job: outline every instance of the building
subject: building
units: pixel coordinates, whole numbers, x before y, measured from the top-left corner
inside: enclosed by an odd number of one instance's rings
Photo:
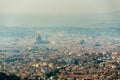
[[[51,43],[47,40],[47,36],[46,35],[46,40],[42,40],[41,36],[39,35],[37,35],[35,39],[34,45],[35,44],[47,44]]]

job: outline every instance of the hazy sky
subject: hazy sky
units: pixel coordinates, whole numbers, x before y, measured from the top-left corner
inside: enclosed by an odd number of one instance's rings
[[[61,14],[72,13],[70,14],[75,13],[77,14],[82,13],[96,13],[101,12],[99,13],[109,12],[116,11],[120,10],[120,0],[0,0],[0,12],[3,13],[13,13],[18,14],[22,13],[22,14],[26,13],[30,14],[31,13],[52,14],[59,14],[63,13]]]
[[[73,25],[77,24],[78,26],[79,22],[78,21],[74,21],[71,24],[72,20],[69,20],[71,17],[69,16],[66,17],[65,15],[71,15],[71,14],[76,17],[72,17],[74,20],[78,20],[76,16],[76,14],[79,15],[83,14],[100,13],[105,13],[116,12],[120,11],[120,0],[0,0],[0,18],[1,16],[0,23],[2,25],[21,25],[26,24],[26,25],[30,24],[30,25],[34,24],[38,25],[42,24],[42,25],[46,24],[47,25],[52,25],[57,24],[57,23],[62,25],[66,24]],[[32,15],[32,17],[30,16],[25,16],[28,15]],[[63,15],[61,18],[59,15]],[[65,19],[67,21],[64,21],[64,17]],[[54,15],[58,15],[58,16],[53,16]],[[46,14],[47,16],[47,17],[45,16]],[[49,19],[52,18],[53,17],[53,19]],[[14,16],[15,15],[17,16]],[[52,17],[51,16],[52,14]],[[59,22],[60,21],[62,22]]]

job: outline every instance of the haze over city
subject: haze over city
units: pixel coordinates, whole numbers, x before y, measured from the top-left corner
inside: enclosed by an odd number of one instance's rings
[[[119,23],[120,17],[119,18],[120,10],[120,4],[119,6],[120,1],[118,0],[91,0],[93,1],[87,0],[33,0],[19,0],[21,1],[15,0],[0,0],[0,25],[11,26],[29,27],[36,26],[40,26],[61,26],[59,27],[66,26],[74,26],[85,27],[85,26],[89,27],[91,24],[104,23],[112,24]]]
[[[0,0],[0,80],[120,80],[120,4],[120,0]]]

